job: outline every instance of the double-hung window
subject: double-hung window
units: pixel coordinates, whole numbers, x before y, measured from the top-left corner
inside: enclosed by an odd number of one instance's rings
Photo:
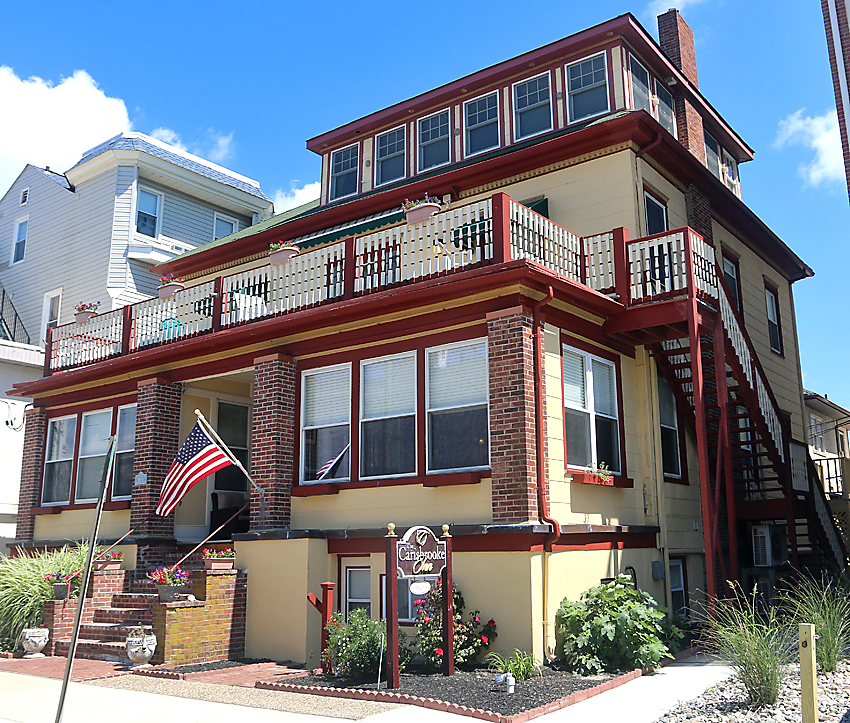
[[[330,200],[334,200],[352,195],[357,192],[359,152],[359,145],[355,144],[331,153],[331,162]]]
[[[418,147],[419,169],[421,171],[447,164],[450,160],[450,118],[449,111],[447,110],[420,120],[418,125],[419,143]]]
[[[616,368],[613,363],[590,354],[564,345],[562,351],[567,463],[570,468],[590,468],[598,470],[604,467],[615,473],[621,473],[619,422],[617,398]]]
[[[661,434],[662,465],[664,476],[681,477],[681,454],[679,442],[678,416],[675,397],[665,378],[659,374],[658,379],[659,407]]]
[[[357,609],[363,609],[369,614],[371,610],[371,570],[367,567],[346,567],[345,615],[347,620],[350,613]]]
[[[25,256],[28,231],[28,218],[17,221],[15,225],[14,240],[12,256],[12,263],[14,264],[23,260]]]
[[[479,340],[427,350],[426,394],[427,404],[427,452],[429,472],[484,467],[489,464],[488,405],[489,398],[487,340]]]
[[[724,147],[722,150],[722,166],[721,170],[723,174],[722,179],[728,188],[740,198],[740,183],[738,173],[738,165],[736,160]]]
[[[495,148],[499,147],[499,128],[498,93],[494,92],[485,96],[468,101],[464,105],[465,139],[465,156],[471,156]]]
[[[362,364],[361,373],[360,478],[413,474],[416,470],[416,364],[415,353],[369,361]]]
[[[630,56],[631,85],[632,93],[632,105],[635,110],[643,109],[652,114],[652,96],[650,75],[648,71],[634,56]]]
[[[652,235],[664,232],[668,230],[667,212],[667,206],[650,193],[644,190],[645,211],[647,235]]]
[[[118,413],[116,435],[116,452],[112,486],[112,499],[121,498],[129,498],[132,492],[137,405],[133,404],[118,408]]]
[[[109,440],[111,433],[112,409],[83,413],[81,424],[81,436],[78,459],[76,488],[75,497],[77,501],[89,501],[98,499],[100,482],[107,456]]]
[[[402,127],[377,136],[376,141],[376,158],[375,181],[376,185],[382,185],[405,177],[405,128]]]
[[[568,65],[566,69],[568,97],[568,118],[571,123],[607,112],[609,108],[609,103],[605,54],[601,53],[590,58]]]
[[[59,326],[62,290],[61,288],[45,294],[43,299],[42,322],[42,339],[46,341],[47,330]]]
[[[55,419],[51,419],[48,424],[45,468],[42,495],[42,504],[69,503],[74,451],[76,437],[77,421],[76,416]]]
[[[551,103],[550,76],[548,72],[528,80],[514,85],[514,121],[515,125],[514,136],[516,140],[536,135],[551,130],[553,126]]]
[[[349,479],[350,418],[351,400],[351,368],[348,364],[304,372],[302,376],[302,463],[302,481],[309,482]]]
[[[138,233],[155,238],[158,236],[158,226],[161,204],[161,196],[140,188],[138,192],[136,229]]]
[[[765,285],[765,291],[767,314],[770,349],[782,355],[783,350],[779,309],[778,291]]]
[[[724,280],[729,292],[730,298],[735,308],[740,311],[741,309],[739,268],[739,264],[737,260],[723,253],[722,259],[723,265]]]
[[[227,236],[233,233],[237,230],[237,222],[233,219],[216,213],[214,220],[214,240]]]
[[[824,440],[824,430],[823,419],[812,414],[810,414],[810,437],[812,446],[817,450],[821,451],[825,451]]]
[[[656,110],[659,123],[664,127],[675,137],[677,136],[676,120],[672,94],[667,90],[662,81],[655,79],[655,95],[657,102]]]

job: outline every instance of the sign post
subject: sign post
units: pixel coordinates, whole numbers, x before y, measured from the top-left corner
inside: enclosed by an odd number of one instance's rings
[[[399,678],[398,618],[398,587],[396,582],[398,575],[397,553],[398,539],[394,531],[395,527],[394,523],[389,523],[386,538],[386,608],[387,630],[387,686],[389,690],[398,689],[400,683]]]
[[[445,564],[442,571],[442,593],[443,611],[442,615],[444,650],[442,671],[444,675],[449,676],[454,675],[454,653],[453,649],[454,631],[453,589],[452,566],[452,537],[449,533],[449,526],[444,524],[442,528],[445,547]]]

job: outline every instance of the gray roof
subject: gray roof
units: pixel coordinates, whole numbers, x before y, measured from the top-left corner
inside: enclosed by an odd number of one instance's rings
[[[48,168],[44,168],[44,169],[36,167],[40,171],[49,179],[55,182],[56,184],[69,191],[74,191],[67,179],[63,174],[56,173]]]
[[[167,144],[139,133],[120,134],[85,152],[82,157],[72,168],[76,167],[110,150],[131,150],[140,151],[161,159],[210,179],[238,189],[264,200],[269,200],[263,193],[258,184],[194,155],[177,149],[170,150]]]

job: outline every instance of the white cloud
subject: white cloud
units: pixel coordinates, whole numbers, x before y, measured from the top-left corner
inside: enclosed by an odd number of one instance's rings
[[[688,7],[701,3],[704,0],[651,0],[647,6],[644,12],[654,20],[657,16],[665,13],[672,8],[677,8],[681,14]]]
[[[278,189],[274,195],[274,205],[275,213],[278,214],[290,209],[294,208],[319,198],[320,194],[320,182],[316,182],[308,183],[300,187],[297,186],[297,180],[291,183],[290,190]]]
[[[808,184],[819,187],[822,183],[843,182],[845,177],[843,158],[837,114],[836,110],[831,110],[820,116],[803,116],[805,109],[800,109],[779,122],[778,134],[773,147],[781,148],[787,145],[801,144],[815,151],[815,158],[809,163],[800,164],[799,171]]]
[[[62,78],[58,84],[36,77],[20,79],[10,67],[0,65],[0,106],[4,109],[0,116],[0,196],[4,193],[27,163],[41,166],[50,165],[55,171],[65,171],[79,159],[83,152],[117,134],[132,129],[125,103],[120,98],[109,98],[85,70],[76,70],[70,77]]]
[[[207,151],[205,157],[216,163],[221,163],[234,156],[233,141],[234,132],[227,135],[217,133],[211,130],[209,132],[212,141],[211,145]],[[203,156],[203,153],[198,154]]]
[[[174,146],[184,151],[188,151],[187,146],[182,141],[179,134],[175,131],[166,127],[158,127],[150,133],[151,137]]]

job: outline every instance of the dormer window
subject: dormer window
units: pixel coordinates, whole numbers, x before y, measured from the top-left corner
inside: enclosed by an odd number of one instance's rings
[[[449,111],[446,110],[419,121],[419,170],[422,171],[450,163],[450,144]]]
[[[655,79],[655,91],[657,102],[657,118],[660,124],[664,127],[675,137],[677,136],[675,113],[673,103],[673,97],[660,80]]]
[[[726,185],[739,198],[741,194],[737,160],[724,148],[718,142],[708,131],[704,131],[706,162],[708,170]]]
[[[647,70],[634,56],[630,56],[631,83],[632,93],[632,105],[635,110],[643,109],[652,114],[652,98],[650,86],[650,76]]]
[[[498,93],[494,92],[488,95],[468,101],[464,105],[465,141],[465,156],[471,156],[495,148],[499,147],[499,128]]]
[[[514,89],[515,140],[530,137],[551,130],[553,126],[551,104],[550,77],[548,72],[529,80],[515,84]]]
[[[330,201],[355,194],[357,190],[359,151],[359,145],[355,144],[334,152],[331,159]]]
[[[402,127],[377,136],[376,143],[376,172],[375,184],[379,186],[405,177],[405,128]]]
[[[568,90],[568,117],[570,123],[604,113],[609,110],[609,103],[605,54],[602,53],[593,57],[568,65],[566,69]]]

